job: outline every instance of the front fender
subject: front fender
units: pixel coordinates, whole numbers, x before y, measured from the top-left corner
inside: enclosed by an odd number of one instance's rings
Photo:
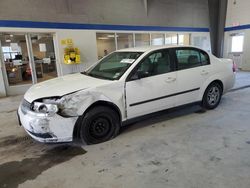
[[[99,92],[93,91],[89,91],[83,90],[72,94],[67,95],[63,97],[60,103],[61,114],[67,116],[80,116],[84,113],[87,108],[96,102],[101,100],[102,101],[112,102],[110,98]]]
[[[119,109],[121,116],[122,121],[125,117],[125,100],[123,92],[123,88],[122,85],[118,87],[117,86],[111,87],[113,86],[98,88],[94,88],[86,90],[79,91],[72,94],[67,95],[62,98],[60,102],[60,107],[62,115],[69,116],[79,116],[83,115],[88,108],[92,105],[99,101],[111,103]]]

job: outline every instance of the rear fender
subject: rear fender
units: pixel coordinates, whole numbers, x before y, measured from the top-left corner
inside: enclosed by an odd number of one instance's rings
[[[223,85],[223,88],[222,88],[224,92],[224,86],[225,80],[224,82],[225,78],[219,73],[218,73],[216,74],[215,74],[208,78],[205,83],[203,83],[202,87],[201,87],[199,96],[198,97],[198,101],[201,101],[203,98],[203,94],[204,96],[205,91],[209,85],[213,82],[217,80],[221,81]]]

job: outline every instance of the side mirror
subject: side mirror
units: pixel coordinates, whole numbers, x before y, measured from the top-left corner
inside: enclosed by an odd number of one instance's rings
[[[149,73],[147,72],[142,71],[138,70],[137,69],[137,73],[136,71],[131,78],[131,80],[136,80],[150,76],[149,75]]]
[[[138,70],[135,74],[136,74],[138,79],[144,78],[145,77],[145,73],[142,71]]]

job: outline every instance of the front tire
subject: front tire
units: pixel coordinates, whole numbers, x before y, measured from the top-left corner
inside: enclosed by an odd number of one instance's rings
[[[219,104],[221,99],[222,93],[222,88],[220,84],[215,82],[211,84],[210,84],[206,90],[203,97],[202,103],[202,107],[206,108],[207,109],[215,109]]]
[[[113,138],[118,135],[120,127],[120,121],[117,112],[108,107],[102,106],[98,106],[89,110],[85,115],[80,118],[80,137],[83,143],[90,144],[96,144],[107,141]]]

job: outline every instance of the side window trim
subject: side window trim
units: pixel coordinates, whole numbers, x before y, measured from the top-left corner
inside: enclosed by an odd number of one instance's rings
[[[171,51],[173,49],[169,48],[165,48],[167,49],[162,49],[153,51],[149,53],[141,60],[140,61],[133,69],[129,74],[126,79],[126,82],[137,80],[139,79],[131,79],[131,78],[135,73],[139,66],[143,63],[145,59],[152,55],[152,54],[157,53],[164,51],[168,51],[167,52],[169,55],[170,60],[170,64],[171,68],[173,65],[174,70],[170,71],[171,72],[177,71],[176,70],[175,62],[173,60],[173,56],[172,58]],[[155,75],[154,75],[152,76],[157,76]],[[150,76],[148,77],[153,77],[151,76]]]

